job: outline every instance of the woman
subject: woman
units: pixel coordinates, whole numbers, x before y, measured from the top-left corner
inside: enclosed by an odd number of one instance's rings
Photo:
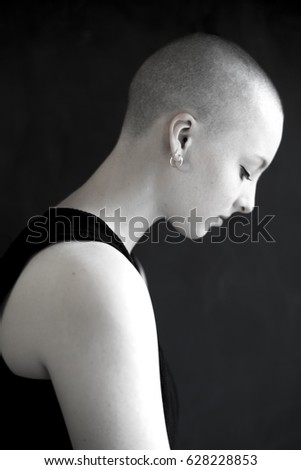
[[[20,391],[25,378],[43,379],[33,383],[27,395],[31,396],[39,381],[53,388],[63,415],[50,425],[54,409],[45,419],[51,392],[40,390],[35,402],[42,406],[41,432],[25,444],[34,448],[59,448],[68,446],[65,433],[55,436],[65,423],[73,449],[167,449],[174,446],[177,416],[177,399],[171,375],[158,344],[153,308],[146,283],[131,252],[143,233],[158,219],[176,221],[175,228],[189,238],[203,237],[212,225],[218,225],[235,212],[250,212],[253,208],[257,181],[264,169],[272,162],[282,136],[283,114],[279,96],[270,80],[254,60],[237,46],[218,37],[196,33],[172,42],[148,58],[137,72],[130,86],[127,111],[117,144],[105,161],[83,185],[54,207],[50,208],[41,216],[34,217],[3,257],[1,270],[5,278],[2,288],[2,311],[1,334],[2,372],[7,383],[17,376],[20,381],[10,389]],[[23,415],[19,421],[24,423],[29,417]],[[16,405],[19,400],[17,395],[12,398]],[[19,435],[21,445],[26,437]],[[10,429],[12,442],[14,432]]]

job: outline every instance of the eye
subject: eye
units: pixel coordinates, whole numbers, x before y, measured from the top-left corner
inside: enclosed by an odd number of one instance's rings
[[[240,177],[241,179],[245,178],[250,181],[252,181],[250,177],[250,173],[246,170],[244,166],[240,165]]]

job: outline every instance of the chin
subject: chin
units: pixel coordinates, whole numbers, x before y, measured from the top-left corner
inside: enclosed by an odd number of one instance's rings
[[[198,240],[204,237],[208,232],[208,230],[206,230],[203,224],[201,225],[192,229],[194,230],[191,230],[191,227],[189,232],[187,231],[186,237],[192,240]]]
[[[201,234],[194,234],[194,236],[187,237],[190,238],[192,240],[199,240],[203,238],[204,238],[204,237],[208,232],[204,230]]]
[[[191,226],[192,225],[186,223],[184,224],[180,224],[180,225],[172,223],[171,225],[173,229],[174,230],[178,233],[182,235],[182,236],[191,240],[198,240],[204,237],[210,229],[206,230],[205,225],[206,224],[201,223],[195,224],[197,225]]]

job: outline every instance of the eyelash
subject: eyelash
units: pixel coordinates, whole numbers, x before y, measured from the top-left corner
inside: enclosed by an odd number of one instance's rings
[[[241,171],[240,170],[240,175],[241,179],[245,178],[250,181],[252,181],[250,177],[250,173],[246,170],[244,166],[240,165]]]

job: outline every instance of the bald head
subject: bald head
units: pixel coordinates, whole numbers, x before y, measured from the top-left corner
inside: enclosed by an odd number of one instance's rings
[[[233,43],[216,36],[196,33],[184,37],[170,43],[156,52],[147,59],[137,71],[130,85],[128,100],[128,105],[122,131],[130,138],[136,138],[146,133],[158,118],[182,111],[188,111],[198,120],[202,121],[211,133],[224,127],[234,114],[239,114],[260,99],[261,91],[270,95],[282,113],[282,105],[278,94],[272,82],[266,74],[250,55]]]

